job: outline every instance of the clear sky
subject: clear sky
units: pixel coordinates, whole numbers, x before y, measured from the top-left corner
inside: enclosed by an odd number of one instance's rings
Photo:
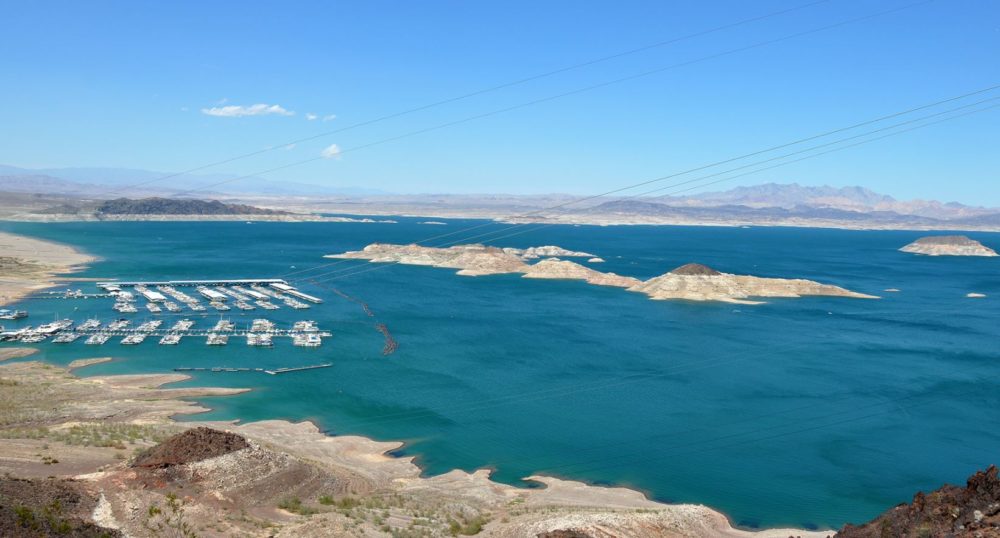
[[[653,43],[803,4],[810,0],[605,1],[237,2],[30,2],[0,1],[0,163],[28,167],[88,166],[180,170]],[[887,15],[705,61],[287,169],[264,176],[273,179],[408,192],[564,192],[588,194],[666,174],[1000,83],[1000,3],[996,0],[937,0]],[[713,187],[770,181],[865,186],[903,198],[921,197],[1000,206],[1000,108]],[[832,0],[765,20],[646,51],[220,166],[207,172],[246,174],[317,156],[332,143],[344,150],[420,129],[909,4],[915,0]]]

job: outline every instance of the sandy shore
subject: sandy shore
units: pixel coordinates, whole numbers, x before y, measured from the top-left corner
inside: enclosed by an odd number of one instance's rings
[[[57,285],[57,276],[81,270],[85,264],[93,262],[97,259],[66,245],[4,232],[0,232],[0,307],[19,300],[37,290]]]
[[[377,441],[357,436],[326,436],[313,423],[272,420],[241,424],[226,422],[175,422],[172,417],[199,413],[205,409],[184,399],[237,394],[243,390],[202,387],[166,388],[162,386],[188,378],[177,374],[78,377],[69,370],[32,361],[0,364],[0,379],[8,390],[0,395],[0,471],[24,478],[60,477],[77,479],[102,500],[101,524],[124,530],[129,536],[146,536],[152,506],[164,506],[171,488],[183,488],[184,515],[189,526],[209,530],[206,536],[343,536],[394,537],[393,529],[412,528],[415,521],[432,536],[448,536],[455,521],[482,523],[479,537],[572,536],[547,533],[575,530],[574,536],[643,537],[827,537],[833,532],[774,529],[752,532],[733,528],[722,514],[702,505],[670,505],[651,501],[635,490],[594,486],[545,476],[525,477],[545,485],[539,489],[522,489],[492,481],[488,470],[456,471],[424,478],[412,459],[390,456],[402,443]],[[191,464],[189,469],[152,476],[140,474],[127,464],[127,445],[138,453],[173,433],[200,425],[239,433],[251,442],[251,448]],[[324,509],[323,494],[352,499],[350,509]],[[94,442],[125,427],[138,432],[124,442]],[[281,508],[291,496],[302,501],[309,510]],[[109,360],[102,358],[77,360],[69,367],[79,368]],[[86,445],[78,439],[86,434]]]

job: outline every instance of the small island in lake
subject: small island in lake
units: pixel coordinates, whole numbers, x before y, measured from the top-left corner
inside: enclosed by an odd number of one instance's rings
[[[998,255],[995,251],[979,242],[963,235],[951,235],[947,236],[929,236],[920,238],[900,249],[903,252],[932,256],[985,256],[992,257]]]
[[[760,301],[749,300],[752,297],[777,297],[792,298],[806,296],[829,296],[874,299],[879,297],[854,292],[840,287],[802,279],[765,278],[753,276],[722,273],[704,265],[691,263],[681,266],[663,275],[655,277],[628,289],[632,291],[644,293],[654,300],[667,300],[674,299],[698,301],[718,301],[745,304],[760,304]]]
[[[525,278],[582,280],[593,285],[617,287],[645,294],[656,300],[718,301],[745,304],[761,304],[748,298],[755,297],[773,297],[792,298],[804,296],[828,296],[858,298],[879,298],[831,285],[800,279],[767,278],[723,273],[700,264],[687,264],[665,274],[645,281],[633,277],[598,271],[574,262],[550,256],[594,256],[583,252],[576,252],[554,246],[535,247],[523,249],[493,247],[480,244],[458,245],[445,248],[427,247],[414,244],[404,245],[376,243],[367,246],[362,250],[324,256],[329,258],[362,259],[377,263],[394,263],[458,269],[457,274],[467,276],[519,273]],[[529,263],[542,256],[540,261]]]

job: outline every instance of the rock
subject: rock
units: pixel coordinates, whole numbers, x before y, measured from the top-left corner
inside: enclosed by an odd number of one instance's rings
[[[968,237],[959,235],[952,236],[931,236],[923,237],[899,249],[903,252],[933,256],[984,256],[993,257],[998,255],[995,251]]]
[[[880,538],[886,536],[945,536],[958,538],[995,537],[1000,536],[1000,518],[995,517],[995,507],[1000,507],[1000,483],[995,466],[991,466],[985,471],[979,471],[969,478],[965,488],[950,485],[946,485],[929,494],[917,493],[911,504],[902,504],[887,511],[873,520],[860,526],[847,525],[835,535],[839,538]]]
[[[241,450],[250,446],[242,436],[205,427],[198,427],[174,436],[153,447],[135,459],[131,466],[143,468],[165,468],[205,460]]]
[[[571,251],[558,246],[548,245],[547,246],[531,247],[520,252],[521,257],[526,260],[535,259],[545,257],[595,257],[595,255],[589,253],[577,251]]]
[[[646,294],[655,300],[677,299],[699,301],[718,301],[748,304],[759,304],[759,301],[751,301],[750,297],[790,297],[813,296],[832,296],[858,298],[878,298],[874,296],[853,292],[839,287],[801,279],[790,279],[768,278],[722,273],[703,265],[695,264],[687,264],[665,274],[628,289]]]
[[[628,288],[641,284],[641,281],[632,277],[626,277],[610,273],[599,272],[574,262],[561,260],[557,258],[548,258],[528,267],[523,278],[554,279],[568,279],[583,280],[594,285]]]
[[[721,275],[721,273],[704,265],[693,263],[689,263],[670,271],[671,274],[680,275],[703,275],[710,276]]]
[[[648,294],[652,299],[682,299],[702,301],[723,301],[747,304],[759,304],[748,297],[795,297],[814,295],[866,298],[878,298],[873,296],[857,293],[835,286],[804,280],[775,279],[725,274],[700,264],[689,264],[679,267],[668,273],[644,282],[638,279],[609,272],[601,272],[570,261],[549,257],[531,265],[524,260],[543,253],[564,252],[571,256],[593,256],[585,253],[568,251],[554,246],[533,247],[528,249],[500,248],[477,244],[453,246],[445,248],[375,243],[367,246],[362,250],[324,256],[330,258],[365,259],[374,262],[420,265],[458,269],[457,274],[469,276],[515,273],[522,273],[525,278],[582,280],[593,285],[619,287]]]

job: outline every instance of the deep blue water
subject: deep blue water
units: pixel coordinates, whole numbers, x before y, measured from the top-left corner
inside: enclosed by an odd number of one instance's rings
[[[238,339],[220,350],[190,338],[174,349],[148,341],[140,346],[43,345],[43,359],[62,364],[81,357],[112,355],[119,360],[83,370],[84,375],[167,371],[176,366],[287,366],[332,361],[334,368],[284,376],[205,373],[187,383],[255,388],[247,395],[203,400],[214,409],[206,419],[312,419],[330,432],[360,434],[383,440],[401,440],[429,474],[490,466],[499,480],[515,483],[528,474],[539,473],[635,487],[660,500],[703,503],[721,510],[739,525],[833,527],[861,521],[944,482],[960,483],[973,471],[999,461],[1000,259],[917,257],[896,250],[924,233],[775,228],[553,226],[497,241],[498,246],[555,245],[592,252],[608,260],[600,269],[647,279],[687,262],[701,262],[727,272],[814,279],[885,297],[878,301],[826,298],[775,300],[760,306],[651,301],[642,295],[575,282],[529,280],[507,275],[474,278],[455,276],[452,270],[348,261],[325,270],[348,270],[327,283],[367,302],[401,345],[395,355],[381,356],[383,340],[361,308],[305,281],[292,278],[304,291],[325,297],[326,303],[303,314],[284,308],[269,316],[278,320],[315,319],[336,334],[319,349],[298,349],[283,341],[272,350],[249,349]],[[0,229],[70,243],[104,259],[77,276],[135,279],[274,277],[324,261],[321,254],[361,248],[372,241],[409,242],[483,223],[451,219],[448,226],[426,226],[402,217],[399,224],[285,223],[130,223],[0,224]],[[22,302],[35,324],[58,317],[115,317],[107,300],[35,300]],[[1000,248],[1000,234],[967,234]],[[506,227],[491,223],[467,236]],[[968,291],[989,294],[987,299],[965,299]],[[219,316],[213,313],[197,325],[205,328]]]

